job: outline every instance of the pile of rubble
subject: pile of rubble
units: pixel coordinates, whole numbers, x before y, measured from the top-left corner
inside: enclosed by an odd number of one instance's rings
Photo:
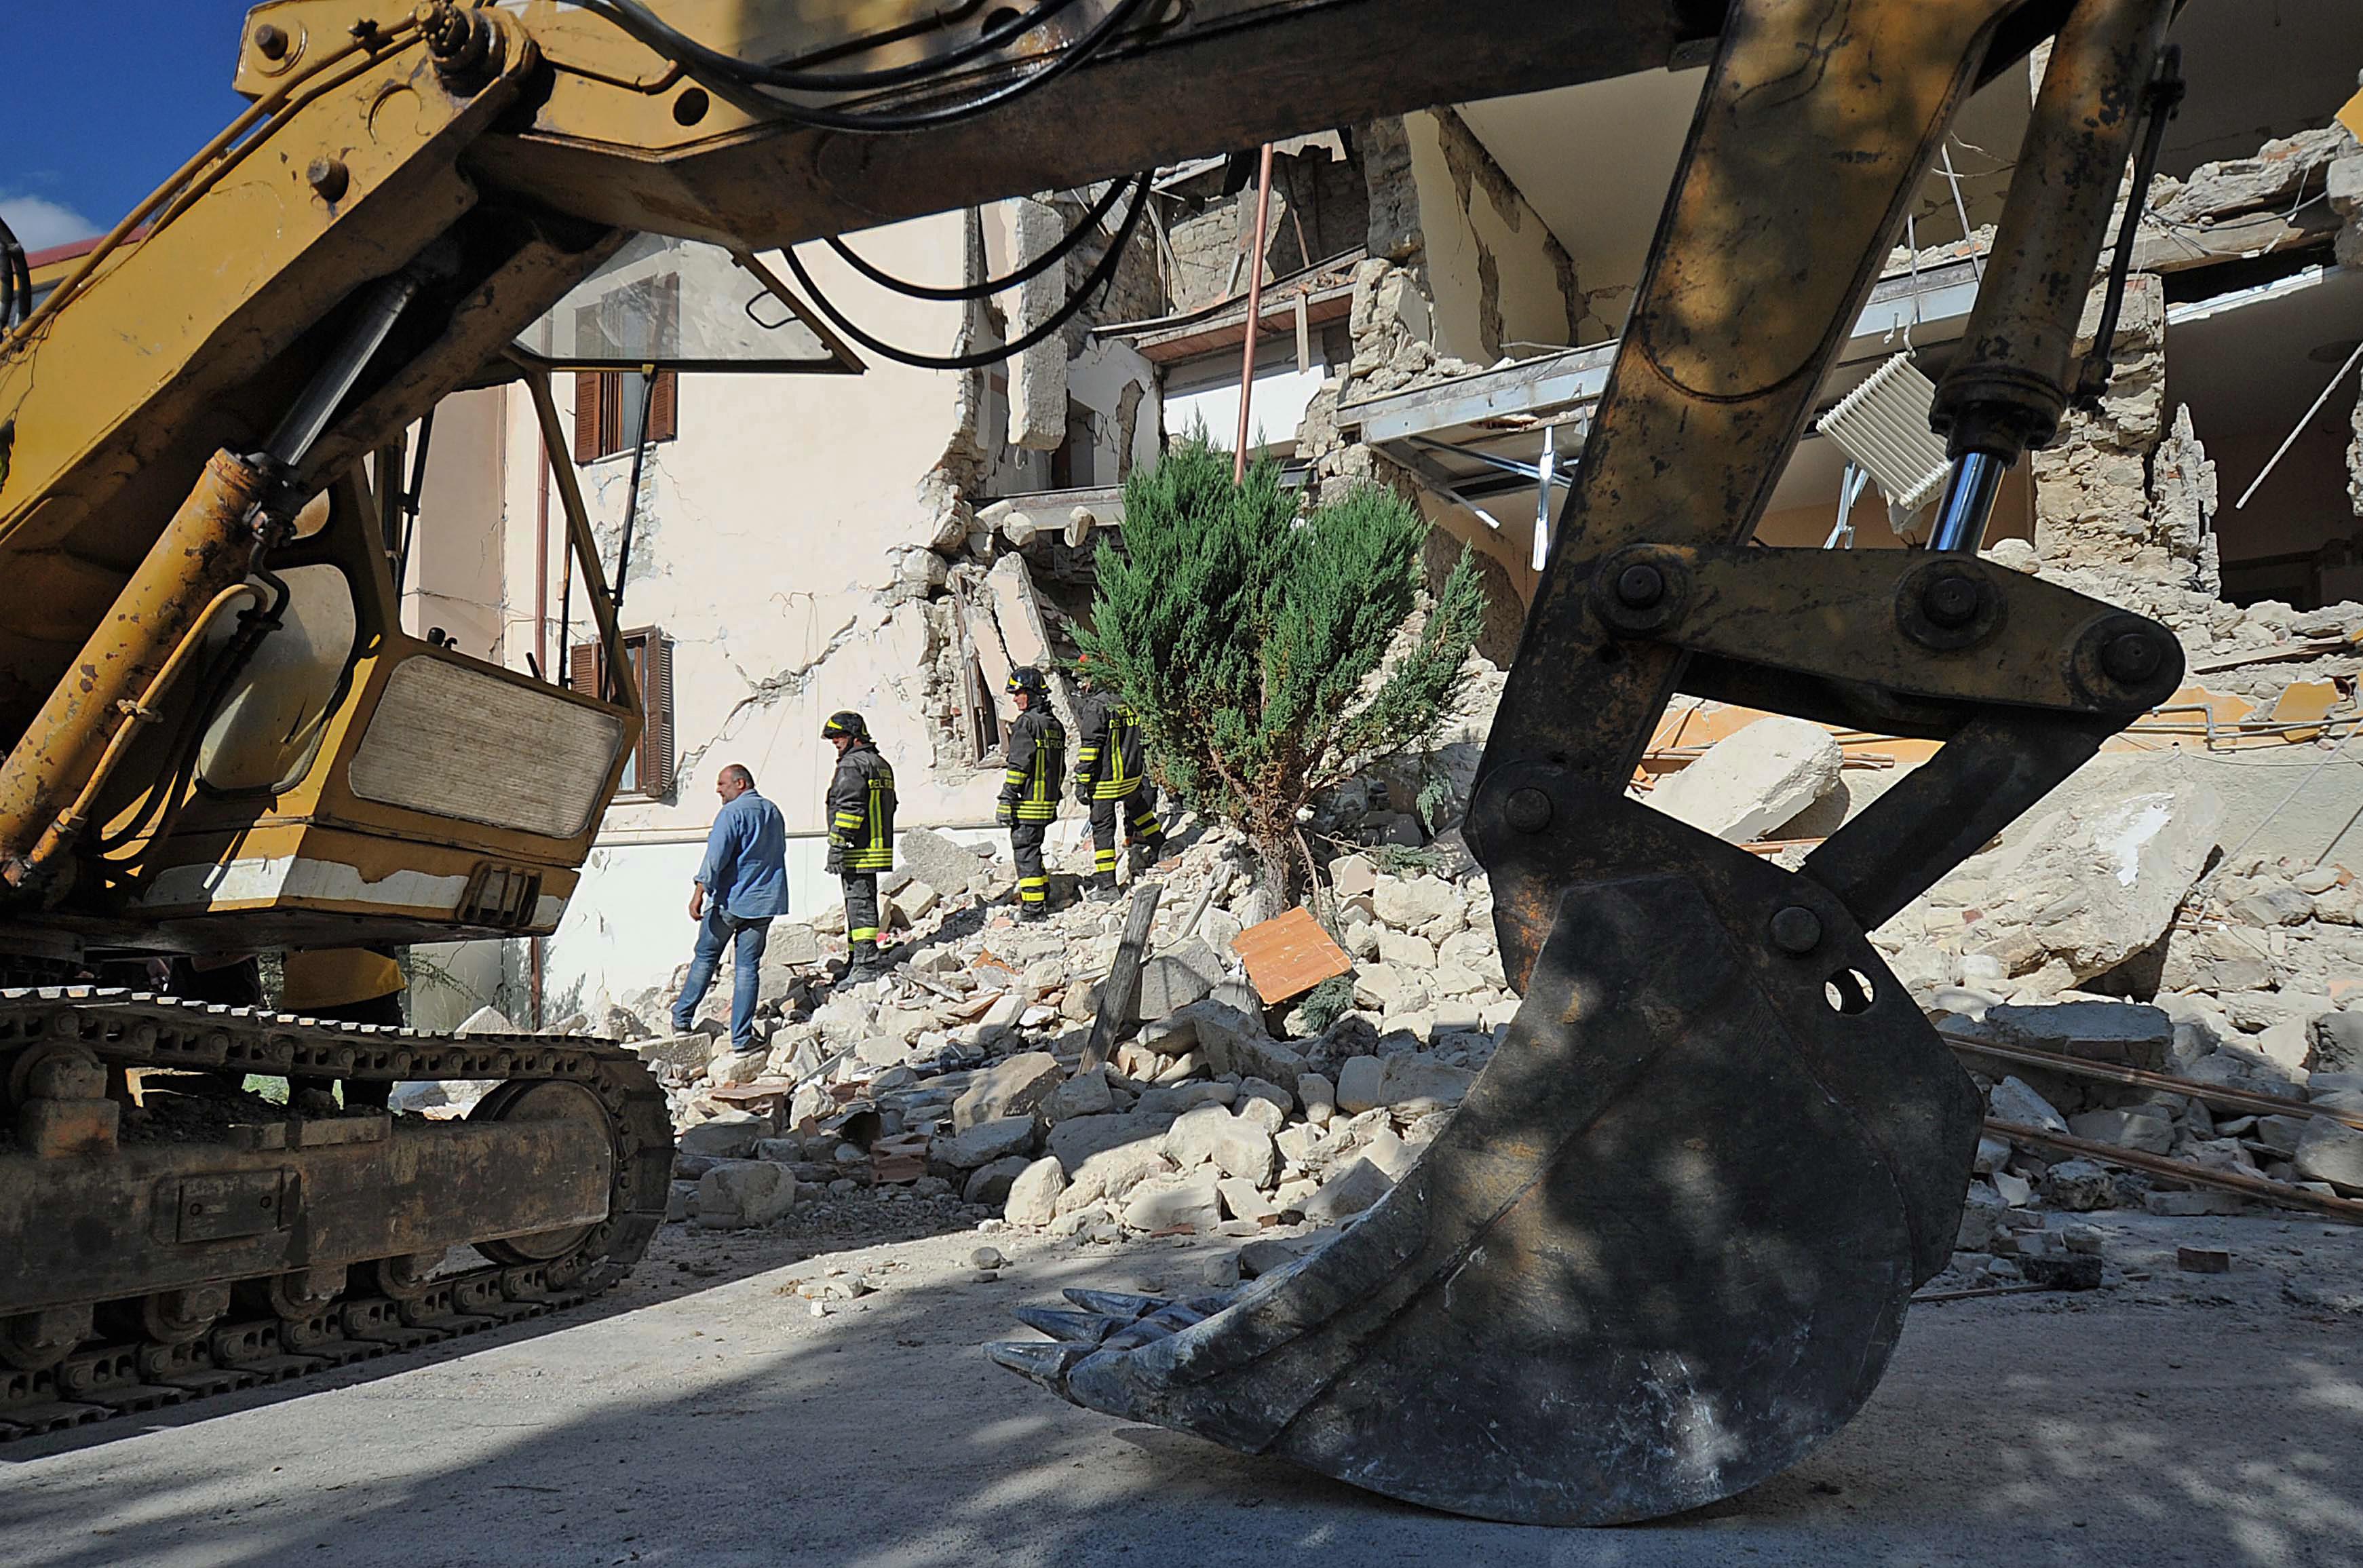
[[[1009,1222],[1095,1240],[1186,1229],[1259,1236],[1280,1223],[1337,1221],[1373,1203],[1436,1134],[1515,1012],[1494,950],[1490,900],[1464,854],[1414,857],[1451,872],[1383,873],[1373,856],[1342,856],[1329,867],[1341,929],[1357,958],[1351,1007],[1293,1038],[1273,1038],[1275,1016],[1250,989],[1231,944],[1261,903],[1241,840],[1226,830],[1195,829],[1156,872],[1163,891],[1129,1037],[1103,1066],[1081,1070],[1100,980],[1115,962],[1126,917],[1123,906],[1071,900],[1040,927],[1018,926],[1007,913],[1008,865],[925,830],[904,836],[904,870],[889,882],[904,939],[889,976],[851,986],[832,984],[824,951],[842,948],[819,926],[776,925],[762,977],[764,1053],[733,1058],[718,1015],[686,1035],[649,1038],[639,1018],[662,1005],[653,993],[602,1020],[654,1067],[669,1089],[680,1134],[675,1215],[715,1229],[769,1223],[804,1196],[824,1204],[874,1187],[1004,1215]]]
[[[1354,969],[1326,1006],[1268,1007],[1249,986],[1234,942],[1268,911],[1237,835],[1187,822],[1155,875],[1162,889],[1136,1010],[1104,1065],[1083,1067],[1101,982],[1116,962],[1126,910],[1075,896],[1090,851],[1071,828],[1053,847],[1055,915],[1038,927],[1014,921],[1008,862],[926,830],[904,835],[902,871],[888,882],[898,962],[883,979],[836,984],[839,921],[777,925],[761,982],[765,1053],[731,1057],[722,1018],[727,976],[695,1033],[649,1039],[639,1019],[663,1004],[654,993],[605,1018],[666,1082],[681,1134],[673,1215],[716,1229],[771,1223],[795,1207],[882,1201],[934,1205],[959,1224],[998,1220],[1091,1244],[1180,1232],[1239,1237],[1237,1267],[1253,1275],[1379,1199],[1442,1128],[1515,1014],[1494,941],[1491,892],[1457,838],[1341,855],[1326,867],[1330,906]],[[2103,759],[1874,935],[1892,971],[1961,1053],[1999,1123],[2340,1199],[2363,1192],[2362,1087],[2363,891],[2343,869],[2222,860],[2220,803],[2167,756]],[[1989,1137],[1981,1147],[1959,1241],[1971,1284],[2005,1282],[2077,1254],[2044,1212],[2119,1207],[2186,1215],[2243,1211],[2252,1198],[2039,1144]],[[1651,803],[1736,842],[1776,832],[1842,787],[1836,742],[1818,727],[1772,719],[1731,736],[1651,793]],[[1366,781],[1323,806],[1324,830],[1407,839],[1386,787]],[[1980,1054],[1981,1043],[2173,1076],[2189,1089],[2113,1083]],[[2214,1089],[2276,1097],[2291,1107],[2240,1115],[2199,1097]]]

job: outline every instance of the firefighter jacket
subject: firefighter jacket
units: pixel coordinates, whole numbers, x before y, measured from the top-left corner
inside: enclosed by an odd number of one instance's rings
[[[1139,788],[1145,771],[1138,723],[1132,709],[1116,695],[1102,694],[1089,697],[1080,717],[1082,730],[1075,771],[1076,796],[1083,802],[1124,799]]]
[[[1029,707],[1011,724],[1006,736],[1007,766],[1000,799],[999,819],[1004,823],[1048,823],[1056,818],[1065,769],[1066,733],[1054,713],[1048,706]]]
[[[828,872],[878,873],[893,870],[895,788],[892,767],[870,741],[863,740],[849,746],[841,756],[826,796],[829,828]]]

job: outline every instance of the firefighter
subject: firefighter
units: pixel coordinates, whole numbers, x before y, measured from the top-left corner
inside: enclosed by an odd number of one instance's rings
[[[827,871],[841,877],[849,941],[848,981],[871,976],[882,971],[879,876],[893,870],[895,788],[892,767],[877,751],[860,713],[842,710],[829,717],[822,733],[837,749],[838,762],[825,801],[829,825]]]
[[[1047,829],[1057,816],[1064,772],[1066,735],[1051,706],[1047,677],[1032,666],[1014,669],[1006,687],[1019,714],[1006,734],[1006,770],[996,820],[1010,828],[1012,850],[1018,877],[1019,920],[1031,923],[1048,918],[1048,879],[1043,850]]]
[[[1152,857],[1164,840],[1155,785],[1146,775],[1137,718],[1117,694],[1100,691],[1088,654],[1079,662],[1078,673],[1086,688],[1080,718],[1082,733],[1074,775],[1076,799],[1087,807],[1096,852],[1089,895],[1096,902],[1115,898],[1117,889],[1117,825],[1121,817],[1137,874],[1144,859]]]

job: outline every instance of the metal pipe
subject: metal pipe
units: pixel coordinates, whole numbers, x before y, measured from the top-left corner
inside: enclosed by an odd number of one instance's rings
[[[420,286],[416,278],[405,274],[382,281],[364,302],[351,328],[329,359],[322,363],[265,444],[264,455],[285,469],[295,467],[316,441]],[[385,483],[398,486],[399,475],[388,475]]]
[[[1994,247],[1959,353],[1939,384],[1930,419],[1956,459],[1972,451],[1997,453],[2008,462],[2053,439],[2081,366],[2074,354],[2081,317],[2173,9],[2172,0],[2080,0],[2058,36],[2007,196]]]
[[[2002,479],[2011,466],[2005,458],[1984,450],[1972,450],[1957,457],[1937,509],[1927,548],[1932,551],[1974,553],[1980,549]]]
[[[145,689],[209,604],[248,573],[249,517],[272,484],[266,469],[224,450],[209,460],[196,484],[119,594],[106,618],[93,630],[23,736],[0,764],[0,881],[19,886],[30,870],[25,856],[65,801],[81,792],[115,723],[128,717],[127,698]]]
[[[1252,394],[1265,267],[1264,259],[1268,241],[1269,205],[1273,172],[1274,148],[1269,141],[1261,148],[1258,208],[1250,272],[1244,342],[1240,405],[1235,456],[1234,484],[1245,479]]]
[[[2180,46],[2169,44],[2162,52],[2159,70],[2144,99],[2148,120],[2122,217],[2093,348],[2083,365],[2076,392],[2078,402],[2097,407],[2111,380],[2113,344],[2148,192],[2154,181],[2166,129],[2177,114],[2187,89],[2180,70]]]
[[[135,703],[123,706],[125,721],[116,730],[72,805],[54,819],[26,859],[27,873],[36,873],[81,834],[102,790],[141,730],[163,717],[156,706],[186,666],[221,611],[241,597],[260,600],[261,591],[253,584],[242,582],[231,584],[214,596]]]

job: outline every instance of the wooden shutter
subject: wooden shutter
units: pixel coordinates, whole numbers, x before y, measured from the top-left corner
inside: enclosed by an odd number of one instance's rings
[[[589,462],[605,454],[600,443],[602,421],[604,382],[600,372],[580,371],[574,374],[574,461],[579,464]]]
[[[660,797],[670,794],[674,781],[674,728],[672,663],[670,641],[660,631],[653,628],[643,634],[639,668],[643,717],[638,774],[642,794]]]
[[[574,644],[568,651],[568,687],[576,693],[596,698],[602,696],[602,663],[601,648],[595,641]]]
[[[659,372],[650,393],[648,424],[647,439],[651,442],[673,439],[677,435],[678,372],[667,370]]]

